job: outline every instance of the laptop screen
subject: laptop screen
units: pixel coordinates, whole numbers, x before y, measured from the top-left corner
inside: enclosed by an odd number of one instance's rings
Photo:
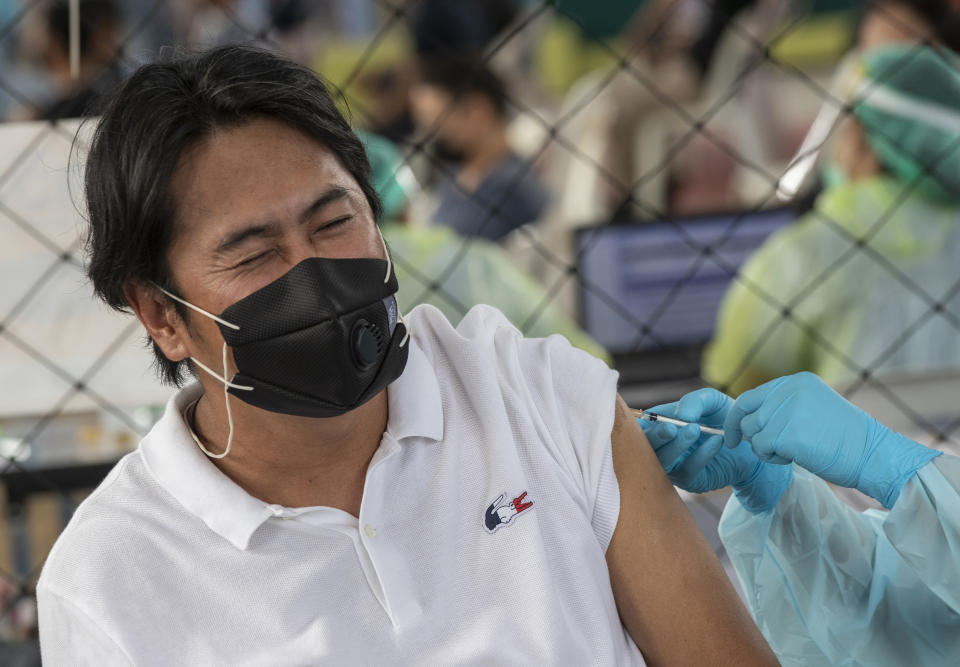
[[[746,213],[728,213],[665,221],[639,221],[578,229],[576,235],[577,265],[579,276],[581,322],[590,335],[614,354],[624,354],[648,350],[703,345],[712,338],[719,307],[735,273],[752,253],[774,232],[793,221],[796,215],[793,210],[780,208]]]

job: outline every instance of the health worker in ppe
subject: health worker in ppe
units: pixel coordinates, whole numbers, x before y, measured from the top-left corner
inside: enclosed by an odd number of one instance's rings
[[[864,369],[887,372],[922,372],[960,366],[960,292],[956,268],[960,250],[960,61],[952,51],[916,43],[898,43],[875,48],[855,57],[841,82],[841,97],[851,102],[830,135],[830,158],[823,171],[826,186],[809,214],[769,239],[747,262],[722,303],[715,338],[706,352],[703,373],[708,382],[736,394],[779,376],[805,370],[815,372],[833,386],[855,380]],[[906,326],[912,326],[910,337],[902,336]]]
[[[715,389],[701,389],[650,411],[694,423],[679,428],[662,422],[640,422],[673,484],[697,494],[732,485],[734,491],[721,517],[719,532],[758,625],[783,665],[956,666],[960,660],[960,459],[923,446],[887,428],[836,393],[818,377],[806,372],[773,380],[743,394],[735,401]],[[889,509],[857,512],[837,498],[826,482],[858,490]],[[723,428],[725,435],[702,435],[696,423]]]

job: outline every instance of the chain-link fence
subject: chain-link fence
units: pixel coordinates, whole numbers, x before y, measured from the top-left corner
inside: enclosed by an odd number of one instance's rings
[[[10,122],[0,126],[0,322],[0,477],[5,494],[0,531],[0,638],[31,638],[37,630],[32,592],[47,552],[78,503],[153,424],[169,391],[154,380],[141,326],[94,302],[84,275],[80,172],[90,127],[66,118],[95,103],[141,63],[164,57],[167,45],[198,47],[243,40],[280,51],[317,69],[333,85],[354,125],[390,138],[397,149],[384,178],[403,192],[395,220],[382,224],[406,293],[402,307],[430,301],[454,320],[480,301],[498,306],[527,334],[564,333],[580,346],[607,357],[621,373],[621,393],[634,407],[648,407],[709,383],[734,393],[780,374],[813,369],[887,423],[926,443],[960,444],[960,263],[956,189],[937,167],[952,156],[960,131],[947,132],[938,155],[918,154],[885,127],[856,112],[845,72],[864,70],[855,55],[871,40],[912,41],[900,68],[930,45],[949,64],[950,22],[894,2],[609,2],[440,2],[155,1],[59,3],[27,0],[0,7],[0,113]],[[492,96],[502,108],[511,166],[492,187],[464,176],[472,167],[438,151],[458,112],[488,69],[506,85]],[[879,144],[895,144],[918,168],[912,178],[900,178],[881,158],[864,177]],[[469,53],[470,67],[457,87],[425,74],[432,64],[456,63]],[[858,100],[895,85],[897,67],[859,78]],[[469,204],[472,226],[437,236],[437,210],[455,216]],[[412,102],[428,83],[446,94],[444,108],[423,115]],[[689,499],[704,526],[718,518],[723,495]],[[848,152],[856,157],[846,163],[846,181],[820,181]],[[511,217],[533,190],[542,195],[528,219]],[[802,173],[829,133],[832,140],[820,167]],[[931,184],[946,196],[933,202],[920,192]],[[827,122],[832,114],[860,124]],[[507,233],[489,233],[510,218]]]

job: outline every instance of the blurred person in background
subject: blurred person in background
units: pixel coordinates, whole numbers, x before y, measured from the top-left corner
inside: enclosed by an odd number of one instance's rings
[[[315,664],[699,664],[774,665],[776,661],[617,391],[617,373],[559,336],[529,340],[490,306],[475,306],[455,328],[429,304],[399,316],[394,265],[376,223],[382,210],[362,144],[314,72],[263,50],[232,46],[146,65],[133,74],[106,108],[92,139],[85,172],[90,277],[98,295],[115,309],[135,312],[150,338],[161,377],[181,387],[137,450],[125,456],[75,512],[46,560],[36,587],[43,663],[52,665]]]
[[[834,385],[855,379],[862,371],[931,371],[960,366],[960,340],[954,323],[960,315],[960,296],[956,287],[960,234],[960,78],[956,54],[942,47],[923,46],[916,39],[939,40],[935,28],[904,3],[881,3],[867,15],[860,34],[864,45],[873,47],[862,52],[846,93],[853,112],[843,117],[832,135],[823,172],[825,186],[811,213],[769,239],[746,264],[722,303],[715,339],[707,350],[703,370],[704,378],[734,395],[778,376],[809,369]],[[909,287],[911,283],[940,303],[941,314]],[[916,326],[909,336],[902,336],[907,325]]]
[[[603,208],[614,216],[649,217],[649,210],[632,203],[630,186],[655,169],[658,165],[637,163],[637,148],[651,115],[661,110],[694,103],[702,98],[709,77],[715,66],[715,56],[732,20],[744,22],[744,14],[758,5],[765,9],[765,14],[773,16],[786,5],[775,0],[725,0],[706,2],[699,0],[649,0],[637,4],[635,15],[622,27],[629,67],[613,74],[610,83],[596,95],[600,103],[607,106],[604,147],[600,162],[612,177],[603,183]],[[738,201],[734,183],[739,165],[711,141],[697,134],[678,150],[668,168],[668,192],[665,198],[666,210],[679,215],[736,208]],[[588,14],[590,3],[580,0],[563,5],[580,5],[579,16]],[[726,142],[733,141],[714,127],[713,132]],[[763,32],[755,26],[750,32]]]
[[[38,119],[52,120],[97,114],[100,102],[117,88],[123,79],[123,68],[117,61],[120,32],[122,21],[118,5],[112,0],[80,0],[79,5],[79,76],[75,80],[71,74],[70,57],[70,9],[67,0],[57,0],[46,8],[44,19],[45,48],[41,59],[55,91],[55,97],[34,115]]]
[[[406,174],[413,181],[412,173],[403,164],[401,155],[392,142],[376,135],[361,132],[371,165],[373,183],[381,197],[384,210],[380,228],[394,259],[399,285],[396,297],[401,312],[407,312],[417,305],[427,303],[437,307],[454,326],[475,304],[493,305],[527,336],[538,338],[560,333],[576,347],[610,363],[609,355],[553,303],[545,290],[530,276],[521,271],[499,245],[479,238],[466,239],[448,227],[440,225],[425,227],[406,223],[407,192],[400,182]],[[528,319],[535,315],[535,319],[527,326]]]
[[[292,60],[301,64],[309,65],[317,55],[318,46],[335,34],[343,21],[339,21],[335,10],[339,7],[331,0],[269,0],[268,7],[269,38],[279,50]],[[364,3],[357,3],[356,7],[361,8]]]
[[[790,12],[842,12],[865,6],[860,49],[907,34],[930,32],[947,45],[957,44],[958,26],[947,0],[889,1],[859,3],[854,0],[818,0],[812,3],[787,3],[776,0],[649,0],[636,3],[636,14],[625,25],[622,37],[631,69],[618,72],[590,104],[593,109],[607,107],[606,113],[596,113],[592,123],[605,123],[605,146],[599,160],[611,177],[602,181],[603,208],[616,217],[627,215],[649,217],[649,210],[632,202],[630,186],[649,173],[656,173],[657,163],[638,164],[638,149],[651,114],[683,105],[696,117],[715,105],[734,85],[742,90],[733,104],[744,104],[743,112],[749,113],[758,154],[750,155],[732,122],[721,113],[710,113],[710,138],[697,133],[685,146],[679,144],[669,166],[664,205],[675,216],[743,207],[739,182],[752,177],[736,159],[717,145],[718,141],[734,146],[746,159],[761,162],[785,146],[779,119],[765,112],[772,104],[765,89],[766,68],[754,66],[755,59],[764,57],[758,44],[789,37],[789,32],[778,35],[777,31],[797,20]],[[563,0],[558,5],[586,28],[591,5],[587,0]],[[737,80],[742,70],[751,72],[745,80]],[[752,46],[745,35],[751,35],[759,43]],[[683,127],[673,141],[679,140],[687,128]]]
[[[532,164],[515,153],[507,140],[507,98],[503,83],[489,68],[475,58],[451,56],[424,61],[420,80],[411,92],[411,106],[421,136],[430,142],[435,155],[452,168],[441,173],[433,222],[447,226],[464,236],[476,236],[497,241],[522,225],[538,220],[547,205],[549,197]]]
[[[388,62],[374,63],[372,58],[355,76],[354,84],[371,101],[363,107],[364,127],[401,145],[415,130],[410,101],[410,91],[416,80],[421,62],[449,57],[480,57],[495,39],[516,17],[518,9],[516,0],[403,0],[397,5],[402,5],[405,31],[391,31],[390,37],[398,37],[408,44]],[[374,0],[339,0],[341,20],[349,13],[365,14],[368,19],[390,7]],[[371,37],[376,29],[375,20],[361,33],[352,33],[357,37]],[[325,71],[322,62],[317,69]],[[366,2],[372,6],[363,8]]]
[[[204,48],[231,43],[251,43],[261,39],[261,34],[270,24],[271,16],[276,16],[278,8],[274,4],[259,0],[172,0],[172,6],[175,28],[183,44],[189,48]]]
[[[951,51],[960,52],[960,2],[948,0],[876,0],[865,5],[860,14],[853,47],[861,53],[890,43],[909,43],[921,41],[940,44]]]
[[[410,4],[407,19],[417,56],[425,60],[442,59],[457,55],[467,55],[479,57],[490,44],[517,16],[519,2],[515,0],[460,0],[456,3],[445,0],[421,0]]]

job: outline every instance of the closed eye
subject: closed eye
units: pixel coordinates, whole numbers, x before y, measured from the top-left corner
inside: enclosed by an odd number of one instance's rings
[[[354,216],[353,214],[340,217],[322,225],[315,230],[314,234],[337,228],[353,220]],[[265,258],[275,251],[271,249],[256,254],[239,262],[232,267],[233,269],[252,266]]]
[[[264,251],[266,252],[259,253],[236,264],[233,268],[237,268],[245,266],[250,266],[269,255],[273,251]]]
[[[339,227],[352,220],[354,216],[352,214],[340,217],[322,225],[316,229],[314,233],[318,233]]]

